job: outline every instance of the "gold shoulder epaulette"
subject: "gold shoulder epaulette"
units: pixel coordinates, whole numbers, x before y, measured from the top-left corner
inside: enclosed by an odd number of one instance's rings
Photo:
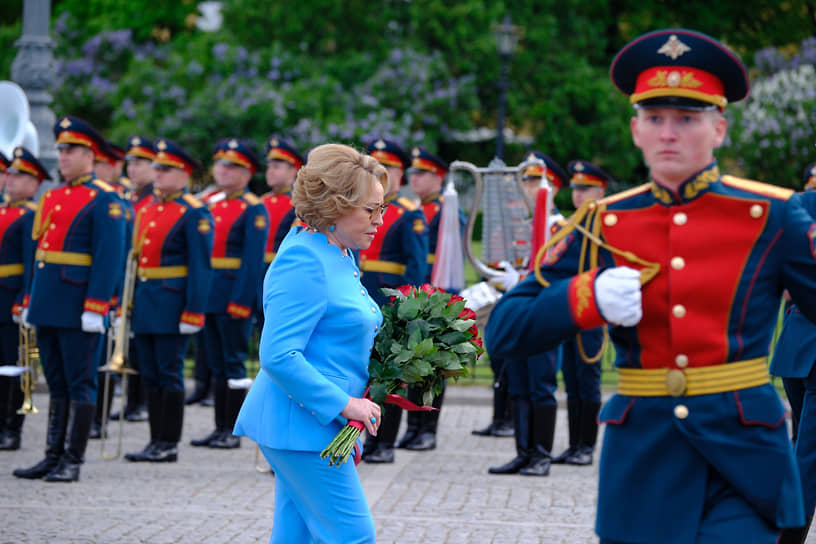
[[[193,208],[199,208],[204,206],[204,203],[198,199],[194,196],[188,193],[187,193],[182,196],[183,200],[189,204]]]
[[[112,192],[116,190],[108,183],[99,179],[95,179],[92,184],[107,192]]]
[[[782,200],[788,200],[795,192],[791,189],[785,188],[756,181],[747,179],[739,178],[729,175],[723,175],[721,178],[722,183],[729,186],[739,188],[747,191],[765,196]]]
[[[256,205],[260,203],[261,201],[258,196],[257,197],[254,193],[248,192],[244,192],[246,193],[243,193],[242,197],[245,201],[251,205]]]
[[[651,182],[648,182],[641,185],[604,197],[598,201],[598,205],[607,205],[650,190]]]
[[[125,176],[121,176],[118,180],[119,184],[120,184],[124,187],[129,188],[129,189],[133,187],[132,181],[127,177]]]
[[[411,200],[405,197],[399,197],[397,200],[401,206],[403,206],[406,210],[411,211],[417,210],[418,206]]]

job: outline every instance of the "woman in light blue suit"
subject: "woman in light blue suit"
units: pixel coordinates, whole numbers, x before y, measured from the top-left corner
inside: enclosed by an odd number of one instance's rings
[[[295,181],[292,201],[298,216],[308,227],[295,227],[288,233],[265,277],[263,289],[264,324],[260,348],[261,369],[246,398],[235,425],[234,434],[247,436],[257,442],[276,475],[274,519],[270,543],[375,543],[373,520],[354,464],[331,467],[319,455],[349,419],[362,421],[369,432],[375,435],[380,422],[380,406],[362,397],[367,385],[370,350],[382,322],[382,313],[360,282],[360,273],[351,251],[368,248],[382,222],[384,190],[388,182],[386,171],[376,160],[344,145],[326,144],[313,149]]]

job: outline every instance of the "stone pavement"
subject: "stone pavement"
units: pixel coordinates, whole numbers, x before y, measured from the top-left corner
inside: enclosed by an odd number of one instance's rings
[[[197,406],[187,407],[179,462],[168,464],[130,464],[123,460],[103,461],[99,441],[90,441],[79,483],[55,484],[15,479],[11,474],[13,468],[32,465],[43,456],[47,395],[38,393],[33,398],[41,413],[26,417],[22,449],[16,452],[0,452],[0,543],[268,543],[272,519],[274,477],[256,470],[256,447],[245,438],[240,450],[193,449],[187,442],[211,431],[213,409]],[[491,413],[491,391],[485,387],[451,386],[440,420],[438,448],[428,452],[397,451],[397,461],[391,465],[360,464],[359,471],[374,517],[379,543],[473,544],[598,542],[593,530],[598,464],[588,467],[554,466],[548,478],[487,475],[487,467],[508,461],[514,454],[513,438],[472,437],[470,430],[488,424]],[[123,451],[139,450],[147,440],[147,423],[125,423]],[[559,409],[555,446],[557,453],[566,446],[566,409]],[[107,446],[116,448],[114,439]]]

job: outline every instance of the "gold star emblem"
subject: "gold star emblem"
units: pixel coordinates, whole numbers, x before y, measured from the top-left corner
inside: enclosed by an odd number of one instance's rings
[[[673,71],[668,74],[666,81],[668,86],[674,88],[679,86],[682,80],[682,77],[679,71]]]
[[[574,170],[578,172],[582,172],[585,168],[582,162],[577,162],[574,167]]]
[[[58,125],[64,129],[66,129],[71,126],[71,122],[70,119],[64,117]]]
[[[413,147],[412,154],[415,158],[416,157],[420,156],[421,153],[418,147],[415,147],[414,149]]]
[[[167,145],[165,141],[164,140],[160,140],[157,145],[157,149],[162,150],[162,151],[167,149]]]
[[[231,149],[236,149],[238,146],[238,142],[234,139],[233,139],[228,142],[228,147]]]
[[[380,139],[376,141],[374,145],[375,148],[381,150],[385,148],[386,147],[386,143],[381,139]]]
[[[132,137],[131,144],[133,146],[139,146],[141,143],[141,141],[139,137],[134,137],[133,139]]]
[[[691,50],[691,48],[679,40],[676,35],[671,35],[666,43],[658,49],[657,53],[666,55],[667,56],[674,60]]]
[[[15,153],[14,153],[16,157],[22,157],[23,153],[21,148],[19,147],[15,149]]]
[[[270,140],[270,147],[278,147],[279,145],[278,139],[274,138]]]

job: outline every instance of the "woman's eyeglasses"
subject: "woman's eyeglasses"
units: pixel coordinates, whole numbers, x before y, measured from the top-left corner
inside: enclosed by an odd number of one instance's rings
[[[373,207],[369,206],[361,206],[369,215],[370,220],[372,221],[378,216],[382,217],[385,213],[389,206],[389,203],[385,203],[381,205],[377,205]]]

